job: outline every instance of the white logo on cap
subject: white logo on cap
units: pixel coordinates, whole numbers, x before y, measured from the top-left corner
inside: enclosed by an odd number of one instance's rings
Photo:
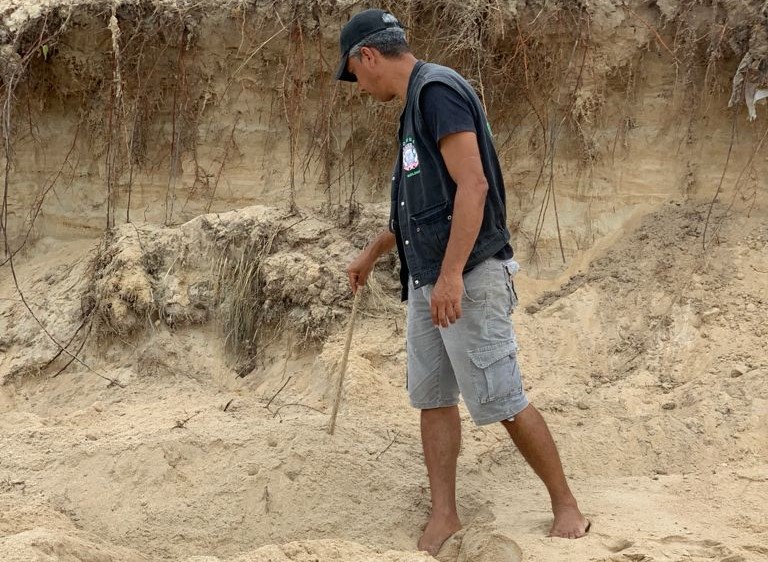
[[[382,19],[384,23],[388,24],[395,23],[399,23],[396,17],[393,15],[389,13],[386,13],[382,14]]]

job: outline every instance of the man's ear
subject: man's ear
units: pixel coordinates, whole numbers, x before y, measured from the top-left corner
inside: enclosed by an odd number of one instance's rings
[[[363,46],[360,50],[361,60],[372,62],[375,60],[377,54],[376,50],[366,46]]]

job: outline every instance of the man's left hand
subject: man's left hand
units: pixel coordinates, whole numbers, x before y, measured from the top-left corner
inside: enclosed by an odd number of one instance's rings
[[[458,275],[449,275],[441,274],[435,284],[431,297],[431,313],[433,324],[438,327],[446,328],[457,321],[462,316],[461,303],[464,290],[463,276],[459,273]]]

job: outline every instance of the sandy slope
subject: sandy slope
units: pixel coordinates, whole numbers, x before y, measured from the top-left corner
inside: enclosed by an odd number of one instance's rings
[[[113,337],[86,347],[82,358],[94,369],[126,386],[120,389],[76,364],[52,380],[52,369],[9,372],[22,356],[33,367],[50,354],[16,297],[10,278],[2,277],[0,315],[5,326],[0,395],[0,559],[11,560],[420,560],[422,555],[410,554],[428,510],[427,480],[421,463],[417,414],[408,407],[404,391],[403,312],[392,298],[387,306],[367,301],[356,333],[336,436],[325,433],[334,373],[343,348],[343,322],[335,321],[323,342],[298,348],[287,334],[263,351],[261,363],[243,379],[236,376],[215,321],[170,329],[162,322],[123,339]],[[520,276],[521,305],[516,315],[527,389],[550,422],[574,488],[595,528],[588,538],[573,542],[544,538],[550,520],[545,492],[499,428],[474,428],[464,414],[464,443],[460,460],[459,501],[468,532],[460,559],[515,560],[520,548],[526,560],[759,560],[768,555],[766,433],[768,410],[764,322],[768,300],[768,234],[760,207],[750,216],[714,214],[720,240],[702,255],[699,238],[707,206],[689,203],[664,206],[583,259],[585,266],[553,283]],[[47,242],[17,264],[17,272],[53,332],[64,333],[78,326],[78,314],[66,304],[88,284],[84,273],[95,242]],[[455,560],[461,548],[453,543],[440,558]],[[380,284],[392,286],[391,273],[379,271]],[[342,244],[346,233],[334,230],[330,237]],[[308,541],[281,547],[260,546]]]

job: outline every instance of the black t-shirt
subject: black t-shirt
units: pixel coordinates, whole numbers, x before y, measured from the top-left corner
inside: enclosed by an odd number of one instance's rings
[[[420,100],[420,109],[428,129],[438,144],[441,139],[451,134],[461,132],[473,132],[477,133],[469,106],[463,99],[460,94],[447,85],[440,82],[431,82],[422,89]],[[513,258],[513,251],[510,244],[506,244],[494,257],[505,260]]]

